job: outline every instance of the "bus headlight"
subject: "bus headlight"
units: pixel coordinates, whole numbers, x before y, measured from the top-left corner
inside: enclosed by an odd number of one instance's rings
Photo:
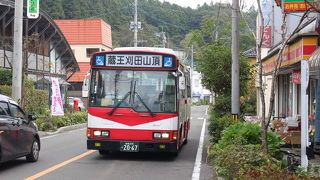
[[[156,132],[154,133],[153,134],[153,138],[156,139],[161,139],[161,133],[160,132]]]
[[[102,131],[101,132],[101,136],[104,137],[109,137],[109,133],[110,135],[109,131],[104,131],[106,130]]]
[[[93,136],[101,136],[101,131],[99,130],[94,130],[93,134],[95,135]]]
[[[170,133],[166,132],[154,132],[153,134],[153,138],[156,139],[169,139],[170,137]]]
[[[162,139],[169,139],[170,135],[169,133],[162,133]]]
[[[109,137],[110,133],[108,130],[94,130],[93,132],[94,136],[99,137]]]

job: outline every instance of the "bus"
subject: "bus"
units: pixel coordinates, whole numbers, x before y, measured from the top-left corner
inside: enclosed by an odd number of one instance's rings
[[[91,72],[89,92],[87,134],[87,149],[93,149],[98,150],[101,155],[116,151],[125,152],[165,152],[173,155],[177,155],[180,149],[187,141],[190,124],[191,96],[190,71],[188,67],[181,64],[172,49],[165,48],[129,47],[127,48],[117,48],[111,51],[98,52],[93,54],[91,58]]]

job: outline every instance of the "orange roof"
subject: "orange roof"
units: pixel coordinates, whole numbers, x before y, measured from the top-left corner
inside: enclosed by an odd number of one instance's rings
[[[63,33],[67,40],[70,45],[81,44],[102,44],[108,47],[112,48],[112,43],[111,26],[101,19],[69,19],[67,20],[54,20],[55,22]]]
[[[79,68],[80,66],[80,71],[79,71],[74,74],[73,75],[68,81],[69,82],[83,82],[84,79],[86,74],[90,71],[90,62],[78,62]]]

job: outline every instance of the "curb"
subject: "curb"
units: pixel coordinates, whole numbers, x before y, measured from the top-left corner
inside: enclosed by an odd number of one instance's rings
[[[42,131],[38,131],[39,136],[42,137],[53,135],[61,133],[70,131],[78,129],[85,128],[87,125],[87,123],[81,123],[83,124],[79,124],[68,126],[62,127],[57,130],[58,131],[52,132]]]

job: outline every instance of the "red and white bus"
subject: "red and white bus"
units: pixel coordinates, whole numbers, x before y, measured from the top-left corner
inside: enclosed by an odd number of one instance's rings
[[[173,50],[164,48],[130,47],[132,48],[117,48],[112,51],[94,53],[91,59],[91,76],[89,92],[88,114],[87,137],[87,148],[99,150],[100,154],[105,154],[111,151],[136,152],[168,152],[176,155],[183,144],[187,142],[188,134],[190,127],[190,110],[191,104],[190,73],[188,68],[179,63],[179,61]]]

